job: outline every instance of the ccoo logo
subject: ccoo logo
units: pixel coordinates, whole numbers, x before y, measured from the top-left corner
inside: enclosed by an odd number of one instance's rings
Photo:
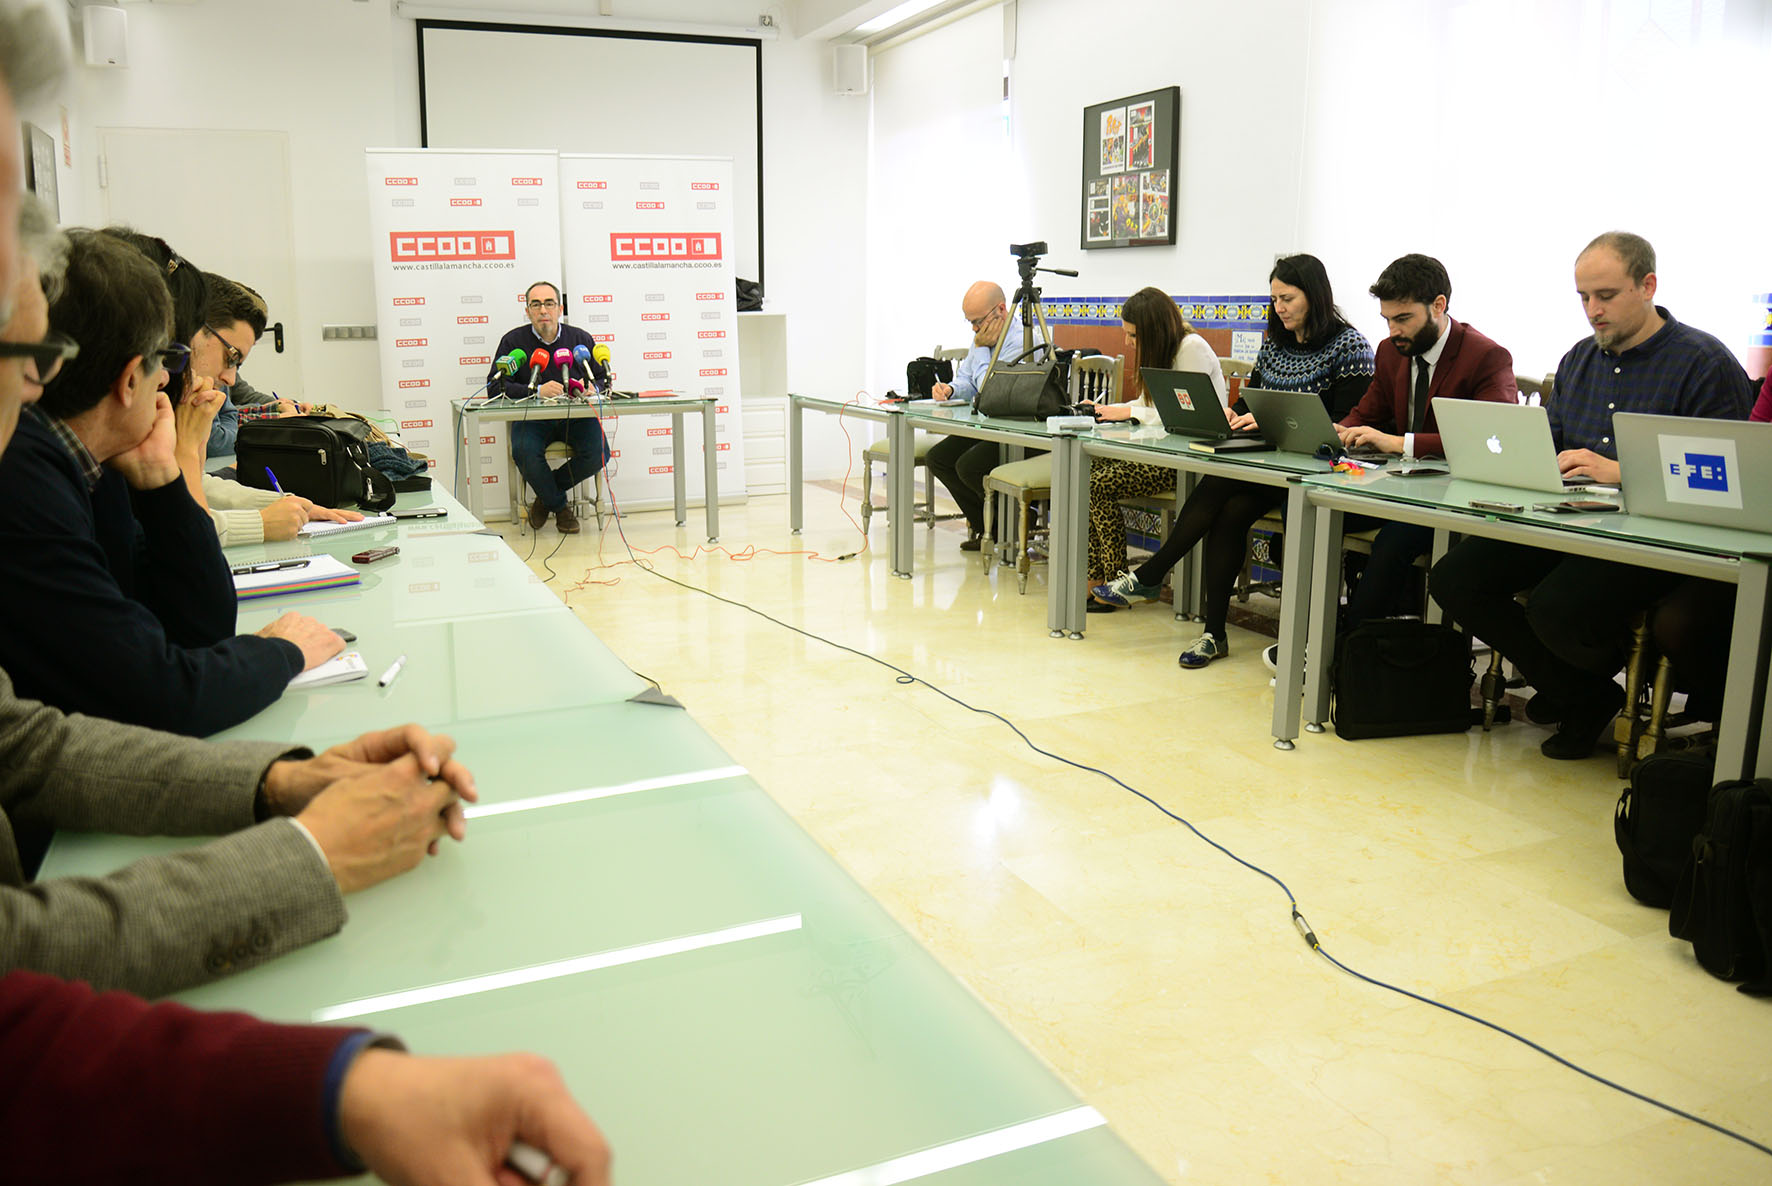
[[[713,232],[693,233],[618,233],[610,234],[610,255],[616,261],[651,261],[718,260],[723,258],[721,234]]]
[[[469,232],[390,232],[391,259],[395,262],[458,262],[515,259],[515,232],[511,230]]]

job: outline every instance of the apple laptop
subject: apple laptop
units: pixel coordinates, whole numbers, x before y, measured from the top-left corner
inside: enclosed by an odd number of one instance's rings
[[[1562,493],[1572,484],[1585,484],[1588,479],[1565,480],[1560,473],[1545,407],[1441,397],[1433,399],[1433,410],[1450,472],[1455,478],[1534,491]]]
[[[1205,373],[1144,367],[1140,369],[1141,379],[1168,433],[1217,440],[1258,436],[1250,432],[1233,433],[1211,379]]]
[[[1631,514],[1772,534],[1772,424],[1743,421],[1625,413],[1613,416],[1625,509]]]

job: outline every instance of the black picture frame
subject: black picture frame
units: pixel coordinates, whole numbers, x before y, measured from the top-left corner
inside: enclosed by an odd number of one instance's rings
[[[46,131],[27,122],[22,124],[26,188],[45,202],[56,221],[60,222],[59,197],[56,164],[56,142]]]
[[[1175,190],[1178,173],[1180,86],[1172,86],[1084,107],[1080,207],[1080,246],[1084,250],[1175,245],[1176,239]]]

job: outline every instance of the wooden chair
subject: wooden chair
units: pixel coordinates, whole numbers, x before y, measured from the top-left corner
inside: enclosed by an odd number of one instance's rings
[[[1699,720],[1687,712],[1669,713],[1673,687],[1671,663],[1655,644],[1648,613],[1644,613],[1633,622],[1631,651],[1626,665],[1625,704],[1614,724],[1618,778],[1628,778],[1635,762],[1659,750],[1667,738],[1667,730]]]
[[[1037,506],[1051,501],[1051,455],[1044,455],[998,466],[985,478],[984,545],[980,552],[987,572],[1001,545],[996,537],[995,509],[999,496],[1013,499],[1016,506],[1015,546],[1019,593],[1025,594],[1032,558],[1032,540],[1042,532],[1036,526]],[[1100,403],[1116,402],[1122,392],[1124,356],[1093,355],[1073,359],[1070,366],[1069,399],[1073,404],[1085,398]]]
[[[913,508],[913,521],[925,521],[931,530],[937,521],[963,517],[957,512],[938,516],[935,510],[935,481],[927,469],[927,452],[937,439],[930,434],[919,432],[914,435],[913,479],[917,469],[922,469],[925,493],[922,509]],[[872,482],[875,464],[888,465],[890,458],[890,442],[883,438],[870,443],[863,452],[863,488],[861,502],[862,528],[866,534],[873,512],[887,510],[885,505],[872,503]],[[958,362],[969,354],[969,348],[944,348],[937,346],[931,356],[936,359]]]

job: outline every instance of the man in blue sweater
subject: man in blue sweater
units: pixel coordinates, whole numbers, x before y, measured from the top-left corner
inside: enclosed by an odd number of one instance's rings
[[[529,527],[539,531],[552,513],[561,534],[577,533],[580,526],[566,498],[567,492],[600,471],[610,455],[599,421],[595,416],[510,422],[508,434],[513,457],[535,496],[527,511]],[[560,348],[573,353],[577,347],[594,348],[595,340],[588,332],[562,323],[563,309],[559,289],[542,280],[531,285],[525,294],[525,308],[530,323],[507,332],[499,342],[494,361],[517,349],[530,356],[540,347],[550,360],[535,378],[535,396],[554,399],[566,394],[569,380],[583,371],[577,364],[564,368],[552,360]],[[502,380],[495,368],[487,374],[492,393],[520,399],[530,394],[532,374],[528,366]],[[557,469],[550,468],[544,455],[547,445],[562,440],[571,448],[572,457]],[[608,383],[608,372],[593,359],[591,366],[598,386]]]
[[[52,328],[72,338],[81,350],[47,386],[39,404],[23,411],[14,443],[0,462],[0,608],[22,628],[0,632],[0,662],[21,693],[62,709],[202,737],[245,720],[277,699],[292,677],[343,649],[341,638],[310,617],[288,613],[256,635],[235,635],[237,598],[211,522],[182,482],[175,451],[173,409],[162,391],[168,368],[182,368],[189,357],[170,343],[171,301],[154,267],[136,250],[101,233],[74,232],[63,290],[49,310]]]

